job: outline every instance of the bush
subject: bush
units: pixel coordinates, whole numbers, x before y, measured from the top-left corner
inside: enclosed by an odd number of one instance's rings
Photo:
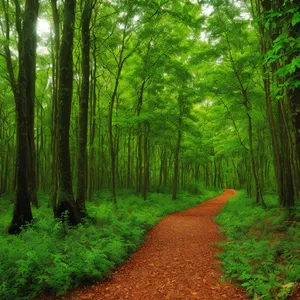
[[[226,241],[220,244],[224,247],[224,252],[220,254],[225,275],[225,277],[239,281],[243,287],[245,287],[248,294],[256,299],[260,296],[264,299],[285,299],[300,280],[300,256],[299,252],[300,242],[300,222],[295,218],[291,222],[288,212],[279,208],[276,204],[279,200],[274,196],[266,196],[265,199],[267,205],[267,209],[254,205],[254,199],[248,198],[243,190],[236,196],[230,199],[225,206],[216,219],[222,227],[221,231],[226,234]],[[298,211],[297,207],[294,211]]]
[[[201,193],[203,189],[204,188],[199,186],[201,185],[198,183],[191,183],[193,182],[185,184],[185,189],[189,192],[193,194],[201,194]]]
[[[109,201],[111,195],[106,191],[98,193],[92,203],[87,203],[90,217],[84,223],[72,228],[52,218],[52,211],[48,206],[48,197],[39,194],[40,209],[33,208],[34,222],[17,236],[9,236],[4,232],[11,219],[13,206],[10,202],[2,199],[0,203],[1,220],[0,229],[1,233],[0,238],[0,299],[12,300],[33,298],[43,291],[58,295],[63,293],[68,289],[83,283],[91,283],[105,278],[111,270],[118,266],[141,245],[145,237],[145,233],[163,217],[170,213],[186,209],[215,196],[217,192],[203,192],[202,196],[197,196],[181,192],[177,201],[172,201],[170,195],[164,194],[149,194],[147,202],[135,196],[128,196],[127,192],[122,192],[116,207]]]

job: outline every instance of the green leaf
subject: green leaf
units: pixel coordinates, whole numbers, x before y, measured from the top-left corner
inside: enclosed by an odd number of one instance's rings
[[[300,22],[300,13],[297,13],[293,15],[292,22],[292,26],[294,26],[298,23]]]

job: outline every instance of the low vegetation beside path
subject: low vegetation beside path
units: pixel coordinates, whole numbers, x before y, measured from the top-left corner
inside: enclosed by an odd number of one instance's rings
[[[226,205],[216,219],[221,226],[221,230],[226,234],[226,241],[221,244],[224,246],[224,252],[220,254],[225,277],[239,282],[242,286],[246,288],[248,294],[256,299],[300,299],[300,205],[296,206],[293,210],[289,211],[280,209],[278,205],[278,199],[274,196],[266,196],[265,199],[267,207],[265,210],[262,206],[253,206],[254,199],[247,196],[245,192],[241,191],[234,197],[228,200]]]
[[[127,259],[141,244],[145,237],[145,233],[162,218],[171,213],[192,207],[221,193],[220,190],[209,191],[205,190],[198,195],[185,192],[181,192],[178,199],[174,201],[170,200],[170,194],[151,193],[146,201],[135,196],[129,195],[132,191],[125,193],[120,198],[116,207],[111,203],[111,194],[103,192],[97,195],[92,203],[88,203],[88,212],[92,218],[72,228],[52,218],[52,212],[48,205],[48,197],[40,194],[39,201],[42,206],[38,209],[33,208],[36,217],[33,225],[22,231],[19,235],[13,236],[4,233],[12,213],[13,205],[7,197],[0,200],[0,215],[1,219],[0,230],[0,271],[1,275],[0,290],[0,299],[13,300],[33,298],[41,292],[50,292],[54,294],[61,294],[72,287],[84,283],[90,283],[105,278],[111,270],[115,268]]]

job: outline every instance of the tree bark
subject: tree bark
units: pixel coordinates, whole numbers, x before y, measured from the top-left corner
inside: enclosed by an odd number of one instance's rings
[[[145,124],[144,146],[144,167],[143,182],[143,186],[142,195],[144,200],[145,200],[147,199],[147,195],[149,184],[149,145],[148,147],[149,141],[149,135],[148,137],[149,131],[149,125],[147,124]]]
[[[52,52],[51,50],[52,66],[52,86],[53,84],[52,93],[52,102],[51,123],[52,121],[51,130],[51,147],[52,155],[51,166],[52,170],[51,181],[51,203],[53,211],[55,211],[56,207],[57,191],[58,189],[57,172],[57,116],[58,94],[59,76],[58,77],[59,69],[59,57],[60,37],[59,18],[59,14],[57,6],[57,0],[51,0],[51,4],[53,20],[54,24],[54,41],[51,35]]]
[[[89,92],[90,84],[89,80],[90,72],[90,33],[91,5],[91,0],[86,0],[84,3],[84,8],[82,14],[82,22],[81,33],[82,47],[81,51],[82,55],[82,65],[81,69],[82,71],[81,94],[79,98],[79,145],[77,167],[77,196],[76,201],[80,210],[82,216],[86,216],[86,205],[85,205],[87,186],[87,174],[88,170],[87,153],[87,145],[88,123]]]
[[[32,221],[32,215],[30,202],[37,204],[36,195],[35,150],[33,129],[35,94],[36,64],[36,25],[37,21],[39,4],[37,0],[27,0],[25,4],[25,8],[23,26],[21,27],[20,7],[18,1],[15,1],[16,7],[17,29],[19,36],[19,41],[18,45],[19,51],[19,71],[17,84],[12,73],[11,80],[15,89],[16,116],[17,126],[17,144],[16,149],[17,153],[16,180],[16,197],[12,221],[8,229],[8,233],[16,233],[20,232],[22,226]],[[7,63],[9,69],[10,60],[9,56]]]
[[[254,154],[253,137],[253,130],[252,119],[250,113],[250,106],[248,98],[247,92],[244,88],[242,91],[245,106],[247,111],[248,127],[249,145],[249,149],[251,165],[252,172],[255,184],[256,199],[256,203],[260,205],[260,203],[264,205],[263,195],[262,194],[259,177],[257,169],[257,166]]]
[[[182,126],[184,107],[183,100],[181,95],[179,95],[178,102],[179,109],[178,122],[177,139],[175,151],[174,156],[174,171],[172,189],[172,200],[176,200],[177,198],[178,183],[179,177],[179,157],[181,145],[182,135]]]
[[[130,189],[131,187],[131,181],[132,183],[131,176],[131,130],[129,130],[127,146],[127,174],[126,178],[127,182],[126,185],[127,189]]]
[[[74,199],[72,185],[72,179],[70,163],[70,148],[69,141],[70,121],[73,86],[73,54],[72,56],[73,46],[74,30],[75,14],[76,0],[65,0],[64,7],[64,20],[63,25],[62,40],[60,48],[59,69],[59,88],[58,115],[57,148],[57,160],[58,182],[58,186],[57,203],[54,216],[65,220],[64,214],[67,210],[68,214],[69,220],[74,226],[80,222],[80,216],[79,209]]]

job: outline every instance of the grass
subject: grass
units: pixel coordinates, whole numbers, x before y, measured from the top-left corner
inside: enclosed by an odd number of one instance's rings
[[[227,239],[222,244],[224,251],[220,255],[224,272],[227,279],[232,279],[239,282],[246,290],[248,295],[256,299],[287,299],[289,295],[296,293],[299,287],[300,275],[300,206],[298,205],[293,212],[293,217],[285,210],[280,209],[277,204],[279,200],[274,196],[266,196],[265,199],[267,205],[267,209],[253,205],[254,199],[247,197],[245,192],[241,191],[234,197],[229,200],[216,219],[218,223],[222,226],[221,230],[225,233]]]
[[[147,201],[125,193],[119,198],[117,208],[109,200],[111,194],[105,191],[97,194],[92,202],[87,204],[89,214],[92,218],[73,228],[53,219],[51,210],[48,206],[48,196],[39,194],[39,201],[42,206],[38,209],[33,208],[34,222],[17,236],[10,236],[5,233],[6,228],[11,220],[13,205],[8,197],[0,199],[0,215],[1,219],[0,232],[0,299],[13,300],[33,298],[41,293],[62,294],[72,287],[85,283],[90,283],[103,279],[109,275],[110,271],[118,266],[128,258],[142,243],[148,230],[166,215],[192,207],[217,195],[221,191],[205,191],[198,195],[181,192],[177,201],[170,201],[170,194],[150,193]]]

